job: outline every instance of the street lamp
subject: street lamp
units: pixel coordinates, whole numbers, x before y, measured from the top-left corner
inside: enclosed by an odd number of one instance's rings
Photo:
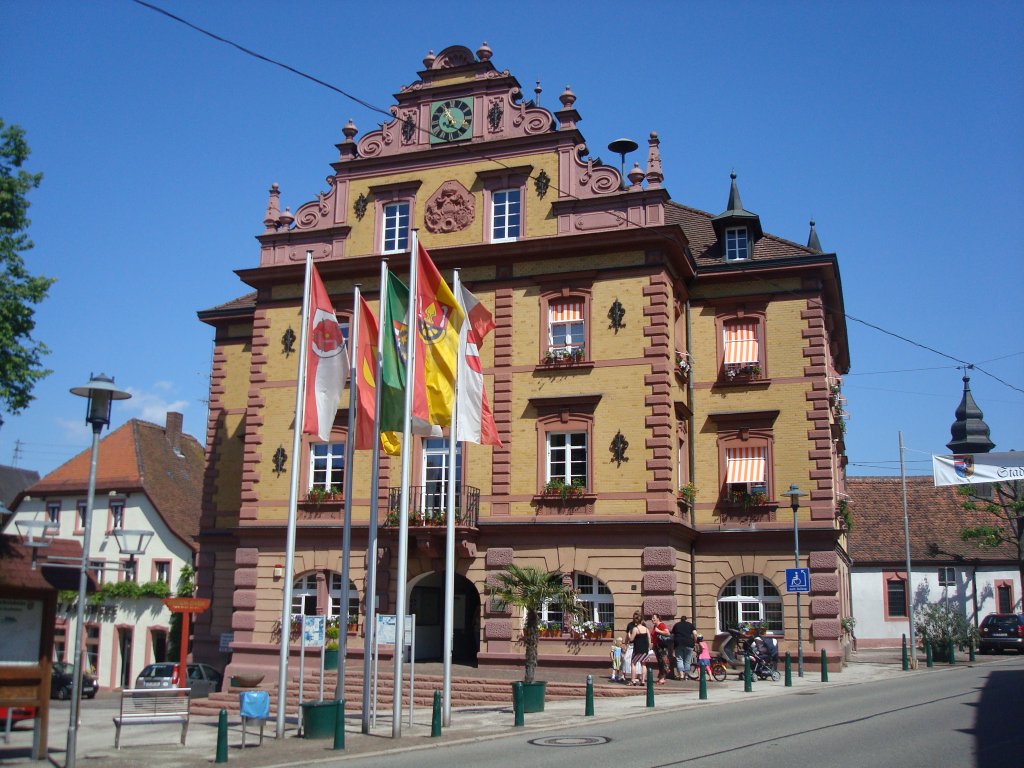
[[[796,483],[790,485],[790,490],[779,494],[789,496],[793,515],[794,547],[794,568],[800,568],[799,540],[798,529],[798,519],[799,497],[809,495],[801,491]],[[802,678],[804,674],[804,663],[802,641],[802,609],[801,592],[797,592],[797,632],[798,660],[798,676]]]
[[[146,551],[149,541],[154,535],[153,531],[141,530],[114,529],[113,534],[121,553],[129,556],[128,568],[131,574],[131,580],[136,581],[135,566],[135,558]]]
[[[16,520],[15,525],[22,545],[31,549],[32,554],[31,567],[34,571],[37,567],[37,554],[39,549],[48,547],[58,532],[58,525],[47,520]]]
[[[66,752],[65,768],[76,768],[77,729],[81,694],[83,626],[87,584],[92,514],[94,502],[99,435],[103,427],[109,425],[112,401],[128,399],[132,394],[116,389],[113,378],[102,375],[92,375],[86,386],[71,388],[70,393],[87,398],[88,402],[86,420],[92,427],[93,432],[86,508],[83,535],[79,590],[76,615],[75,644],[71,703]]]

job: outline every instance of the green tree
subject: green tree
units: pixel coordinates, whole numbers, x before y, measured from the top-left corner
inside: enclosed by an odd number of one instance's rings
[[[34,306],[44,299],[54,279],[31,275],[26,268],[22,254],[34,247],[26,232],[30,222],[26,215],[29,204],[26,193],[40,185],[42,173],[29,173],[21,168],[30,153],[23,129],[16,125],[6,126],[0,118],[0,405],[16,415],[33,400],[32,391],[36,383],[52,372],[42,367],[41,358],[50,351],[44,344],[33,339],[31,334],[35,327]]]
[[[523,610],[525,614],[524,628],[525,662],[524,683],[534,682],[538,659],[539,617],[546,602],[560,605],[567,621],[580,613],[580,606],[575,600],[575,591],[563,582],[563,575],[557,571],[548,572],[538,568],[509,565],[498,575],[494,595],[500,601]]]
[[[1016,548],[1017,560],[1021,583],[1024,583],[1024,543],[1021,538],[1024,533],[1024,498],[1021,481],[1015,480],[991,484],[992,494],[990,499],[977,496],[975,486],[971,485],[958,486],[957,490],[964,499],[962,505],[965,510],[973,512],[981,511],[993,517],[991,523],[967,527],[961,529],[961,537],[964,541],[971,542],[980,548],[995,548],[1005,543],[1012,543]]]

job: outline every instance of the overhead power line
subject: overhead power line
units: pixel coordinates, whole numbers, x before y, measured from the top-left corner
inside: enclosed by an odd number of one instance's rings
[[[386,116],[389,120],[393,118],[392,113],[315,76],[252,50],[227,38],[210,31],[145,0],[131,0],[136,4],[160,14],[218,42],[229,46],[251,57],[280,68],[341,95],[371,111]],[[841,315],[847,319],[912,345],[953,361],[966,368],[979,371],[1011,389],[1024,393],[1023,389],[1007,382],[975,364],[927,345],[831,306],[817,299],[819,307]],[[509,167],[497,158],[491,157],[478,146],[467,144],[456,144],[462,150],[505,168]],[[778,292],[799,295],[800,291],[787,288],[751,272],[750,277],[772,287]],[[632,225],[668,240],[672,239],[663,233],[642,225]],[[575,198],[571,193],[559,189],[560,194]],[[612,212],[622,220],[627,220],[624,215]],[[427,132],[422,126],[417,126],[418,131]]]

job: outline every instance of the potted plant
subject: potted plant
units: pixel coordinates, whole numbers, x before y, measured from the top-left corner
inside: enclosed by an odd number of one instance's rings
[[[324,670],[336,670],[338,666],[339,642],[339,621],[337,617],[332,617],[327,620],[325,629],[324,666]]]
[[[347,634],[353,635],[357,634],[358,630],[358,614],[350,613],[347,618]]]
[[[521,567],[511,564],[497,575],[494,596],[500,601],[523,611],[524,620],[523,638],[525,649],[524,683],[524,712],[543,712],[546,681],[535,681],[536,670],[538,663],[538,647],[540,616],[546,604],[554,604],[560,606],[567,621],[579,615],[580,607],[575,598],[575,593],[571,586],[566,584],[561,573],[557,571],[547,571],[534,567]]]
[[[337,485],[332,485],[329,490],[328,493],[330,499],[336,501],[343,501],[344,497],[344,493],[341,487]]]
[[[678,493],[680,500],[684,501],[687,505],[692,505],[698,492],[698,488],[691,482],[681,486]]]
[[[327,497],[328,491],[324,488],[315,486],[310,488],[307,494],[307,500],[315,506],[319,507]]]

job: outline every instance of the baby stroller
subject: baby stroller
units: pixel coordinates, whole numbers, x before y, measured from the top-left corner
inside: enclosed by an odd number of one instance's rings
[[[750,661],[751,671],[760,680],[770,679],[777,682],[781,677],[777,669],[778,659],[778,652],[773,639],[756,636],[752,638],[745,638],[744,649]]]

